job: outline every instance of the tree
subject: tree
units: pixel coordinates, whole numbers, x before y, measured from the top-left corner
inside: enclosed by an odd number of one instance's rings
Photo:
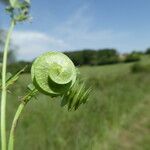
[[[150,54],[150,48],[147,48],[146,52],[144,53],[146,54]]]
[[[83,52],[81,51],[75,51],[71,52],[65,52],[66,55],[73,61],[76,66],[79,66],[84,64],[83,56]]]
[[[86,65],[97,65],[97,51],[90,49],[86,49],[84,50],[83,51],[83,63]]]
[[[98,64],[101,65],[106,64],[110,64],[117,63],[119,61],[119,57],[117,51],[114,49],[102,49],[98,50],[97,54],[98,52],[97,56],[98,54]]]
[[[131,52],[133,53],[128,54],[125,59],[124,62],[131,62],[140,61],[141,57],[140,58],[141,55],[137,53]]]

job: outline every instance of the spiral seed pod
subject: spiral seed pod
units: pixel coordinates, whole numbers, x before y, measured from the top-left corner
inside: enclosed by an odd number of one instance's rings
[[[76,69],[73,63],[65,54],[58,52],[47,52],[37,58],[34,62],[31,69],[31,74],[34,86],[41,92],[48,95],[53,96],[57,96],[62,95],[72,87],[76,80]]]

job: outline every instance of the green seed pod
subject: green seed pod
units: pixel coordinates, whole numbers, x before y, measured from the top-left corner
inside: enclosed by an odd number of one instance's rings
[[[57,96],[62,95],[68,91],[76,81],[76,77],[77,73],[76,74],[76,69],[73,63],[65,54],[58,52],[46,52],[37,58],[34,62],[31,69],[31,74],[34,86],[41,92],[48,95],[53,96]]]

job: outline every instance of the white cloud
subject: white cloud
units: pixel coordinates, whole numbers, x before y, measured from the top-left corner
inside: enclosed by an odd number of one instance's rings
[[[70,13],[70,15],[67,19],[62,22],[57,24],[55,27],[50,29],[51,36],[48,35],[48,33],[44,33],[32,31],[15,31],[13,35],[13,40],[16,45],[20,47],[18,52],[19,56],[19,59],[33,59],[37,56],[46,51],[51,50],[57,50],[61,51],[70,50],[75,50],[87,48],[92,48],[96,49],[103,48],[115,48],[119,50],[121,52],[125,52],[129,51],[134,50],[137,48],[143,49],[149,46],[149,43],[148,38],[144,37],[137,36],[134,32],[130,32],[119,30],[120,29],[113,30],[113,28],[107,29],[102,28],[99,26],[95,25],[95,19],[93,15],[92,14],[92,9],[91,9],[89,4],[87,4],[82,6],[73,13]],[[141,41],[141,37],[143,40],[144,38],[143,43]],[[95,26],[97,27],[95,30]]]
[[[62,40],[57,38],[51,37],[44,33],[32,31],[15,31],[12,37],[13,43],[19,47],[18,54],[18,59],[26,59],[30,60],[33,59],[42,53],[48,51],[53,51],[51,50],[57,51],[61,51],[61,50],[66,48],[69,46]]]

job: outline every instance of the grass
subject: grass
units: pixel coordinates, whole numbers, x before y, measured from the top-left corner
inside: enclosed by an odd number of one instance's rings
[[[68,113],[66,108],[60,108],[60,99],[54,99],[41,95],[38,96],[38,100],[33,100],[29,103],[24,111],[17,130],[15,148],[17,150],[89,150],[149,150],[150,148],[149,141],[150,143],[150,137],[148,133],[150,130],[150,123],[149,116],[150,112],[149,108],[150,104],[150,73],[141,73],[135,74],[131,73],[130,68],[131,64],[119,64],[115,65],[111,65],[98,67],[83,67],[79,68],[84,77],[88,80],[88,84],[93,86],[93,91],[87,104],[83,106],[77,111]],[[20,80],[9,90],[13,92],[9,94],[8,99],[7,114],[8,119],[7,121],[8,125],[7,129],[10,127],[11,119],[14,114],[19,101],[18,95],[22,96],[25,90],[26,85],[30,82],[30,75],[26,74],[21,76]],[[142,60],[148,62],[147,58]]]

